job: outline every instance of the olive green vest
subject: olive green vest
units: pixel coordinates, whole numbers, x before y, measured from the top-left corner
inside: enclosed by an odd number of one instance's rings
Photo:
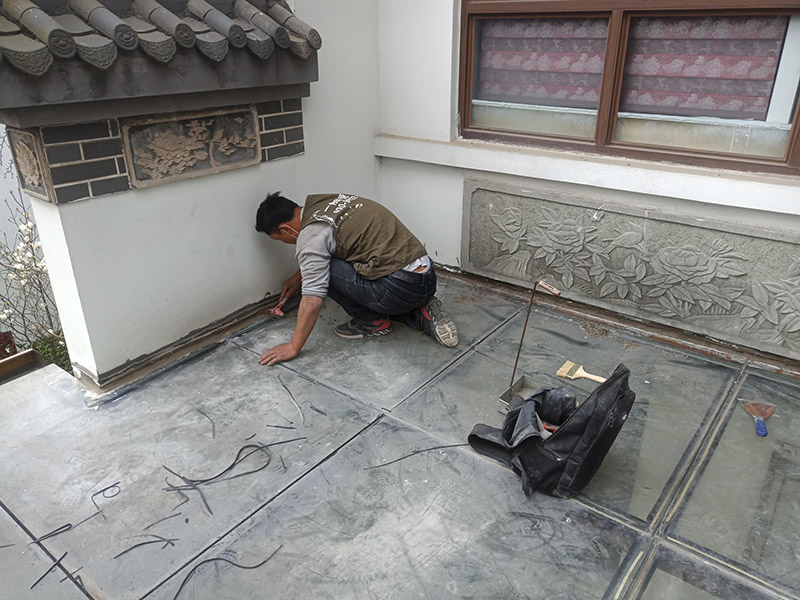
[[[373,280],[393,273],[427,254],[424,247],[393,213],[383,206],[369,199],[343,194],[318,194],[308,196],[302,213],[301,230],[311,222],[325,222],[332,226],[336,243],[334,256],[351,263],[357,272],[366,279]]]

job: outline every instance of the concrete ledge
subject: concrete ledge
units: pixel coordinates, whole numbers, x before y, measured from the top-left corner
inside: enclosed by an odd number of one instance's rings
[[[745,209],[800,216],[800,177],[732,171],[597,155],[572,151],[535,148],[471,140],[441,141],[380,135],[375,137],[375,154],[380,157],[412,161],[476,171],[593,187],[603,189]]]

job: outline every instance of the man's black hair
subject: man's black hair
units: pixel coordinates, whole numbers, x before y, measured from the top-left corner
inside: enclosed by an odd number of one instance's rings
[[[278,233],[278,226],[292,220],[294,216],[295,210],[298,206],[295,202],[280,195],[280,190],[268,195],[258,208],[256,219],[256,230],[263,233],[270,234]]]

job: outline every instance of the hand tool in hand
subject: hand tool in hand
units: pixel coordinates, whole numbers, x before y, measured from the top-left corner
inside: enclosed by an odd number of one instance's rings
[[[538,280],[534,285],[532,290],[525,321],[523,328],[520,342],[511,378],[510,389],[514,384],[514,380],[523,343],[532,306],[537,288],[538,286],[552,295],[559,296],[560,292],[558,289],[542,280]]]
[[[557,372],[557,376],[570,379],[572,380],[580,378],[590,379],[591,380],[600,383],[605,383],[606,378],[588,373],[584,370],[582,365],[578,365],[571,361],[566,361]]]
[[[756,425],[756,432],[759,437],[766,437],[768,434],[765,421],[768,418],[774,413],[775,406],[771,404],[757,402],[740,399],[739,401],[741,405],[748,414],[753,417]]]
[[[283,305],[286,300],[284,297],[280,297],[278,304],[274,307],[268,309],[268,312],[274,316],[283,317],[284,315],[283,311],[281,310]]]

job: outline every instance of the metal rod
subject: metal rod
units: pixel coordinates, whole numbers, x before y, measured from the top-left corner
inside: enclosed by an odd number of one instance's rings
[[[515,361],[510,384],[509,389],[513,388],[514,380],[522,348],[532,306],[537,288],[538,285],[554,296],[560,296],[560,291],[556,288],[548,284],[542,280],[535,282],[532,290],[525,321],[522,332],[518,350]]]
[[[523,327],[520,341],[515,361],[509,388],[513,387],[516,372],[522,348],[531,310],[533,303],[537,286],[539,282],[538,281],[534,283],[527,310],[526,318]]]

